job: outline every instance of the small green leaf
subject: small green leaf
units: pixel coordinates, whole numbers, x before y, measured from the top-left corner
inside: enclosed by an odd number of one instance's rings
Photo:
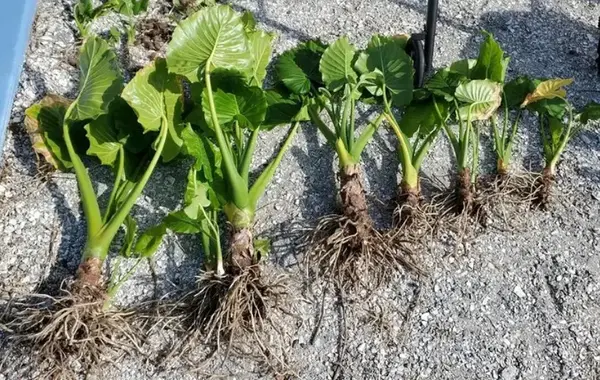
[[[168,229],[176,233],[193,234],[201,232],[202,228],[200,224],[195,220],[190,218],[183,210],[178,210],[180,211],[173,212],[169,214],[164,218],[163,223]]]
[[[542,100],[549,100],[557,98],[562,99],[566,98],[566,90],[564,87],[573,83],[573,79],[551,79],[539,82],[538,82],[536,86],[534,91],[527,95],[521,106],[522,107],[538,102]]]
[[[123,226],[122,226],[125,230],[124,242],[118,254],[123,257],[130,257],[135,240],[136,235],[138,228],[136,221],[129,215],[125,219]]]
[[[208,198],[208,187],[203,183],[197,180],[196,175],[196,171],[193,166],[188,173],[188,180],[184,197],[184,202],[185,206],[184,211],[187,216],[192,219],[198,219],[200,212],[200,208],[205,208],[211,206],[211,202]]]
[[[164,224],[160,224],[160,225],[152,227],[148,229],[138,238],[134,248],[134,252],[141,258],[148,258],[154,255],[160,246],[161,243],[166,232],[166,228]]]
[[[25,119],[24,124],[33,146],[34,151],[43,157],[45,161],[58,170],[65,171],[73,167],[63,138],[63,125],[64,119],[67,109],[70,104],[69,100],[57,96],[49,95],[44,98],[38,103],[34,104],[25,111]]]
[[[112,166],[116,160],[120,149],[122,145],[118,140],[117,132],[112,127],[110,124],[109,116],[103,114],[102,116],[86,125],[85,127],[90,145],[87,151],[88,156],[89,155],[98,157],[103,165]]]
[[[475,67],[472,69],[470,77],[472,79],[488,79],[495,82],[504,83],[509,59],[504,57],[504,52],[496,41],[491,33],[484,32],[485,38],[480,47],[479,55]]]
[[[283,91],[273,89],[265,92],[268,106],[265,119],[261,127],[268,130],[280,125],[287,124],[296,121],[305,121],[309,119],[302,101],[298,96],[291,94],[287,94]],[[306,113],[302,113],[303,109]]]
[[[533,89],[532,87],[534,86],[531,80],[526,77],[521,76],[512,80],[504,85],[504,100],[509,109],[514,109],[519,108],[525,99],[525,98]]]
[[[329,46],[325,51],[320,62],[320,69],[324,83],[331,92],[339,91],[345,84],[355,84],[357,80],[357,75],[352,66],[356,52],[355,48],[350,44],[347,37],[342,37]]]
[[[472,72],[474,68],[477,64],[477,59],[464,59],[452,63],[446,70],[447,71],[458,74],[466,78],[472,78]]]
[[[417,132],[421,137],[429,134],[442,125],[442,121],[438,117],[433,98],[432,98],[419,102],[413,102],[405,108],[405,110],[399,124],[402,132],[410,138]],[[449,110],[448,103],[438,100],[437,105],[443,118],[446,118]]]
[[[447,69],[437,71],[425,84],[424,87],[434,95],[441,96],[447,101],[453,101],[456,90],[459,85],[466,80],[466,77],[462,74],[451,71]]]
[[[256,253],[258,256],[256,261],[261,262],[267,259],[272,249],[272,244],[270,239],[262,238],[256,238],[258,239],[254,239],[253,244]]]
[[[460,108],[461,117],[466,120],[470,113],[471,121],[480,120],[488,120],[501,104],[501,93],[502,87],[500,84],[487,80],[473,80],[458,86],[455,94],[456,98],[459,102],[466,103],[466,106]]]
[[[243,20],[230,6],[224,4],[200,10],[181,22],[175,30],[172,39],[167,48],[167,59],[170,72],[183,75],[193,82],[199,81],[205,71],[211,72],[217,68],[234,69],[244,72],[249,72],[252,68],[252,55],[250,50]]]
[[[114,51],[110,49],[108,43],[96,36],[86,39],[81,49],[79,65],[80,71],[80,85],[78,97],[71,106],[71,112],[67,117],[71,120],[77,120],[81,121],[90,119],[94,119],[101,115],[106,113],[111,102],[121,91],[123,87],[123,80],[120,72],[118,68],[118,61]]]
[[[228,78],[224,75],[220,75],[218,81],[216,78],[213,87],[213,95],[215,106],[221,126],[230,126],[233,122],[237,121],[240,127],[254,129],[259,127],[265,118],[267,110],[267,102],[265,94],[261,88],[248,86],[243,83],[238,81],[236,77]],[[208,89],[205,88],[202,103],[205,115],[210,115],[208,96]],[[206,121],[210,126],[213,122],[207,116]]]

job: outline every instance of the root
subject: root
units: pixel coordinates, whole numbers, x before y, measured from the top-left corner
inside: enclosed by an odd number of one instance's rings
[[[233,274],[218,275],[214,272],[204,272],[198,277],[196,290],[186,294],[179,300],[161,307],[160,318],[178,319],[177,323],[181,333],[174,345],[161,361],[167,363],[174,359],[182,358],[191,349],[201,341],[213,348],[213,353],[226,347],[226,356],[232,353],[242,357],[256,356],[258,346],[259,357],[255,358],[278,370],[285,367],[285,362],[270,346],[269,337],[265,337],[268,325],[278,330],[271,320],[270,311],[274,308],[282,308],[281,301],[289,294],[286,277],[281,275],[271,280],[262,275],[260,265],[253,265]]]
[[[7,330],[8,336],[14,347],[30,351],[35,361],[31,364],[34,371],[43,371],[43,376],[54,378],[74,378],[79,373],[88,371],[100,363],[110,354],[122,355],[128,352],[140,351],[142,332],[132,324],[132,312],[119,312],[103,310],[107,292],[102,288],[82,284],[77,281],[70,286],[61,286],[64,295],[56,298],[45,295],[33,295],[24,300],[13,300],[8,303],[5,317],[7,321],[4,326]]]
[[[523,217],[536,201],[540,177],[538,173],[534,173],[524,172],[526,173],[498,175],[490,177],[480,177],[478,180],[476,202],[484,208],[489,219],[499,220],[504,227],[511,230],[524,228],[527,223]]]
[[[330,215],[321,219],[310,237],[309,250],[305,260],[308,278],[321,279],[334,282],[341,289],[353,288],[359,285],[368,289],[376,288],[385,283],[398,271],[404,269],[421,272],[412,257],[412,253],[397,241],[392,241],[377,231],[370,225],[355,222],[346,216]]]

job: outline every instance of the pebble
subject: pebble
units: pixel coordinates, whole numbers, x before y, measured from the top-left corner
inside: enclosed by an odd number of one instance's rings
[[[513,292],[520,298],[525,298],[526,296],[526,295],[522,288],[518,285],[514,288]]]

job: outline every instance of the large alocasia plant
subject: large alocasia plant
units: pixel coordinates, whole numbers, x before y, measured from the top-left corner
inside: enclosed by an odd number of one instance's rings
[[[239,284],[261,282],[259,262],[265,246],[254,238],[253,227],[258,204],[297,131],[302,115],[302,102],[285,91],[262,88],[272,50],[273,35],[257,29],[251,14],[240,15],[227,6],[216,6],[200,10],[179,24],[167,49],[167,60],[170,70],[187,78],[191,83],[191,93],[194,106],[186,119],[188,123],[183,133],[186,153],[195,158],[195,163],[189,172],[183,210],[172,213],[165,219],[165,225],[177,233],[200,233],[204,250],[204,275],[200,277],[199,288],[190,300],[196,312],[188,315],[195,327],[232,338],[238,326],[251,328],[251,318],[263,316],[266,307],[264,296],[255,293],[264,291],[269,287]],[[289,134],[275,156],[252,181],[251,174],[252,162],[259,135],[281,124],[290,124]],[[231,232],[224,253],[218,220],[221,214],[225,216]],[[240,288],[249,295],[240,296]],[[236,304],[235,297],[242,297]]]
[[[131,82],[124,87],[115,54],[101,38],[89,38],[82,44],[80,60],[80,82],[78,96],[74,101],[50,96],[26,111],[26,126],[32,137],[35,150],[43,155],[50,164],[61,170],[72,170],[75,174],[87,227],[86,241],[74,282],[67,288],[67,293],[42,308],[26,308],[23,312],[17,311],[8,327],[17,331],[19,337],[41,346],[42,359],[53,361],[55,368],[67,368],[63,362],[69,356],[65,352],[74,352],[77,358],[97,361],[102,344],[120,348],[118,337],[131,337],[121,315],[109,313],[112,297],[142,259],[155,253],[164,232],[164,227],[149,229],[136,240],[137,225],[130,213],[162,156],[165,161],[177,156],[183,142],[179,136],[182,105],[182,88],[177,76],[168,72],[165,60],[159,60],[138,72]],[[110,167],[116,175],[107,205],[102,212],[89,174],[82,158],[84,152]],[[108,282],[103,275],[103,266],[113,242],[122,225],[126,230],[118,259],[136,258],[136,264],[126,272],[121,271],[117,263]]]

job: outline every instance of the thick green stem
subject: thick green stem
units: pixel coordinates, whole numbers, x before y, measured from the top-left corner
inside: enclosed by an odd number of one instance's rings
[[[119,148],[118,157],[118,167],[117,172],[115,178],[115,182],[109,198],[108,204],[103,218],[103,223],[106,223],[113,213],[114,203],[123,182],[125,153],[122,144]]]
[[[234,201],[239,208],[243,208],[247,206],[248,193],[246,184],[244,180],[237,171],[232,155],[230,153],[229,145],[226,140],[225,136],[219,123],[218,116],[216,109],[212,88],[211,79],[209,70],[205,70],[205,82],[210,112],[211,119],[219,147],[221,151],[225,171],[229,184],[231,187],[231,192]],[[207,62],[207,67],[210,66]]]
[[[368,143],[371,139],[373,135],[378,128],[386,116],[382,113],[373,121],[368,125],[355,142],[353,147],[351,151],[351,155],[353,156],[356,161],[360,161],[360,157],[364,149]]]
[[[75,172],[80,194],[82,206],[86,218],[87,226],[87,234],[88,238],[98,233],[102,227],[102,219],[100,210],[92,183],[89,175],[83,163],[74,148],[70,135],[70,131],[68,123],[68,117],[71,112],[71,107],[67,112],[63,126],[63,135],[66,147]]]
[[[163,119],[161,130],[158,137],[158,143],[153,157],[141,178],[135,185],[108,223],[103,228],[99,234],[99,240],[111,242],[118,231],[121,225],[137,201],[153,172],[161,156],[167,137],[168,128],[167,127],[167,120]]]
[[[407,184],[408,186],[417,188],[418,184],[418,172],[414,166],[412,160],[412,149],[408,138],[401,130],[395,119],[390,113],[386,112],[386,117],[398,139],[399,158],[403,171],[403,182]]]
[[[547,167],[551,168],[551,172],[554,176],[557,169],[555,169],[561,155],[565,149],[568,142],[572,136],[573,120],[573,111],[571,107],[569,107],[569,119],[567,129],[563,134],[561,138],[560,144],[558,148],[554,153]]]
[[[413,165],[415,166],[416,170],[420,170],[420,167],[425,157],[428,153],[432,144],[439,133],[441,128],[436,127],[434,131],[429,134],[421,145],[419,149],[414,153],[413,158]]]
[[[309,106],[308,109],[309,115],[311,120],[317,127],[326,139],[329,144],[334,148],[336,144],[336,136],[331,130],[323,121],[319,115],[317,108],[313,106]]]
[[[256,127],[252,132],[249,140],[244,152],[243,158],[241,164],[240,170],[242,177],[248,186],[248,182],[250,167],[252,162],[252,158],[255,150],[258,137],[260,129]]]
[[[250,189],[248,199],[249,208],[254,212],[257,206],[257,203],[264,193],[269,183],[272,179],[285,154],[289,148],[296,134],[300,124],[299,122],[294,122],[287,137],[275,158],[274,158],[260,175]]]

